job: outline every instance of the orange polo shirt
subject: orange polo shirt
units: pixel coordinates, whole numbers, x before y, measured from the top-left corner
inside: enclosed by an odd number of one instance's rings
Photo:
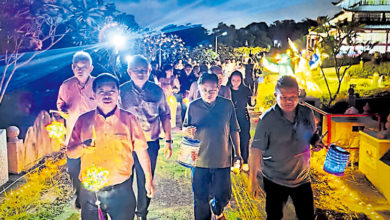
[[[72,77],[64,81],[60,87],[58,96],[57,101],[57,109],[63,111],[67,111],[71,115],[79,115],[86,112],[96,108],[96,103],[94,98],[94,94],[92,89],[92,85],[94,78],[91,75],[85,85],[81,87],[76,77]]]
[[[66,120],[66,124],[67,132],[65,144],[69,143],[70,134],[77,119],[79,115],[86,112],[96,108],[96,102],[94,98],[94,92],[93,94],[92,84],[95,77],[89,76],[88,80],[84,86],[80,85],[76,77],[73,76],[62,83],[60,87],[58,96],[57,101],[57,109],[61,111],[68,112],[69,116]]]
[[[128,179],[132,174],[132,167],[134,163],[132,155],[132,151],[147,149],[148,146],[142,130],[135,116],[128,112],[117,107],[114,114],[105,118],[103,115],[99,114],[97,109],[88,112],[81,115],[76,122],[68,146],[74,146],[79,144],[86,140],[93,138],[95,143],[94,149],[90,151],[85,150],[81,157],[80,181],[83,181],[83,178],[86,174],[88,169],[93,166],[102,168],[108,171],[108,182],[106,186],[116,185],[121,183]]]

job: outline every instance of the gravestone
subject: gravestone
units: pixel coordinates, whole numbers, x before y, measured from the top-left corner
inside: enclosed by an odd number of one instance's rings
[[[8,164],[7,149],[6,130],[4,129],[0,129],[0,186],[4,184],[8,181],[9,176],[8,175]]]

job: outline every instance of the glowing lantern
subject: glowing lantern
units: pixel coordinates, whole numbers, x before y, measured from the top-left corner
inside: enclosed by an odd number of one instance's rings
[[[350,156],[350,155],[351,154],[342,148],[333,144],[330,146],[326,156],[325,162],[323,168],[327,173],[333,174],[337,176],[343,176],[346,167]]]
[[[184,98],[183,101],[183,102],[187,107],[189,103],[189,99],[188,98]]]
[[[66,134],[66,129],[63,123],[62,122],[54,121],[52,123],[46,126],[46,131],[47,129],[50,138],[54,138],[59,140],[63,138]]]
[[[85,188],[91,191],[97,192],[99,190],[103,188],[108,181],[108,177],[107,179],[109,173],[106,169],[99,167],[94,166],[96,165],[92,165],[86,172],[84,176],[83,174],[83,178],[82,183]]]
[[[176,121],[177,105],[177,99],[173,96],[171,95],[167,97],[167,101],[170,109],[171,115],[171,127],[176,127]]]
[[[96,201],[95,203],[98,207],[98,219],[101,220],[105,220],[105,218],[102,211],[100,207],[101,202],[99,200],[97,194],[97,192],[101,189],[107,184],[108,180],[108,176],[109,172],[105,169],[100,167],[95,167],[97,166],[93,165],[86,171],[86,173],[83,177],[82,183],[85,188],[96,193]]]

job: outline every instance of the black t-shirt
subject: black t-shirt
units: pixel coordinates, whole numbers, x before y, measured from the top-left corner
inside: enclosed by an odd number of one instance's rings
[[[194,76],[191,72],[189,75],[186,74],[184,70],[182,70],[178,79],[179,79],[180,85],[180,91],[179,93],[183,94],[188,90],[190,90],[191,83],[197,80],[195,74]]]
[[[243,85],[241,85],[238,90],[235,90],[231,88],[232,100],[233,103],[237,113],[238,114],[245,112],[248,103],[249,104],[250,104],[251,96],[251,92],[249,88]]]

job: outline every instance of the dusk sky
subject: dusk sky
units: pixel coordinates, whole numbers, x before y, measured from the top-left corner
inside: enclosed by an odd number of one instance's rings
[[[200,24],[209,29],[216,27],[219,22],[223,22],[229,25],[234,24],[238,28],[243,27],[253,22],[259,22],[263,21],[270,23],[276,20],[293,19],[297,21],[307,18],[315,19],[319,16],[332,16],[337,12],[341,10],[340,8],[332,5],[332,0],[224,0],[205,0],[201,1],[187,0],[109,0],[106,2],[115,2],[118,9],[134,15],[136,20],[141,26],[158,29],[168,24],[185,24],[189,23],[196,24]]]

